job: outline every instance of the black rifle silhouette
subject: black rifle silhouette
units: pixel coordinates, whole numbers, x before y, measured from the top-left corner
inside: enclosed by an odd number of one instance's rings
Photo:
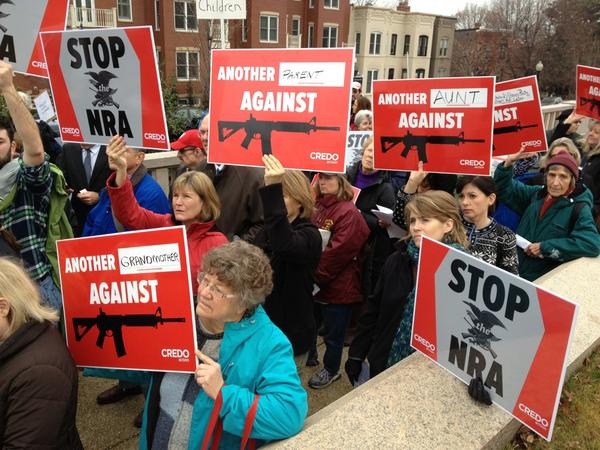
[[[262,151],[263,155],[272,154],[271,141],[271,135],[272,131],[303,133],[308,134],[312,131],[319,131],[323,130],[330,131],[339,131],[341,127],[316,126],[316,115],[308,122],[274,121],[266,121],[256,120],[250,113],[250,117],[246,122],[230,121],[218,121],[219,142],[223,142],[242,128],[246,134],[241,144],[243,148],[248,149],[251,140],[258,136],[262,142]]]
[[[410,150],[415,147],[418,153],[418,159],[424,163],[428,163],[426,148],[426,144],[438,144],[457,145],[468,142],[484,143],[486,139],[468,139],[464,138],[464,131],[457,136],[424,136],[414,135],[408,130],[406,135],[401,137],[393,136],[381,136],[380,140],[383,154],[393,148],[400,143],[404,143],[404,148],[400,155],[406,159]]]
[[[531,128],[535,128],[539,125],[535,124],[529,125],[521,125],[520,121],[518,121],[515,125],[502,127],[494,128],[493,133],[494,135],[507,134],[517,132],[523,129]]]
[[[106,336],[113,337],[115,344],[116,352],[118,357],[123,357],[126,353],[123,340],[122,329],[123,326],[136,327],[152,327],[157,328],[159,323],[162,325],[169,322],[185,322],[185,318],[163,318],[161,309],[159,306],[154,314],[109,315],[107,315],[100,307],[100,312],[97,317],[87,318],[72,318],[75,332],[75,337],[77,342],[81,341],[94,325],[99,329],[99,334],[96,342],[96,346],[102,349],[104,342]],[[80,333],[80,328],[84,328],[82,333]]]
[[[583,106],[590,104],[590,112],[593,112],[595,108],[600,115],[600,98],[590,98],[580,97],[580,105]]]

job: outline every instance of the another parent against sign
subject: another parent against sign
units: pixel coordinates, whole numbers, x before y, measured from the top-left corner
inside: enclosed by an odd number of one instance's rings
[[[6,258],[0,258],[0,440],[2,448],[37,449],[45,448],[68,449],[83,449],[76,426],[78,378],[77,370],[60,334],[51,323],[58,321],[58,313],[41,303],[38,287],[34,284],[21,267]]]
[[[115,217],[124,226],[132,230],[156,228],[179,225],[185,225],[188,242],[191,274],[197,273],[205,253],[212,248],[227,243],[227,238],[215,229],[215,222],[220,213],[220,204],[218,196],[209,178],[200,172],[188,172],[181,175],[174,181],[172,188],[173,195],[172,202],[173,213],[167,214],[158,214],[140,207],[134,195],[131,182],[127,174],[127,160],[125,156],[128,149],[122,136],[114,136],[110,141],[107,150],[107,154],[111,168],[116,171],[107,179],[107,190]],[[198,286],[196,279],[192,277],[192,285],[195,292]]]
[[[579,169],[575,160],[570,154],[562,152],[549,159],[545,168],[545,186],[528,186],[512,178],[512,166],[515,160],[523,158],[525,147],[521,147],[518,153],[508,156],[503,164],[497,166],[494,176],[500,200],[510,205],[521,217],[516,233],[531,242],[524,250],[518,249],[520,276],[528,280],[533,281],[563,263],[581,257],[594,257],[600,255],[600,239],[592,215],[592,195],[589,189],[577,182],[579,175]]]
[[[405,207],[406,221],[409,225],[410,239],[401,241],[397,244],[397,250],[387,260],[374,292],[368,299],[358,323],[357,331],[349,349],[349,358],[344,367],[351,383],[355,383],[358,379],[363,361],[368,360],[371,378],[415,351],[410,347],[410,342],[415,296],[415,287],[418,259],[423,235],[459,249],[465,249],[468,245],[464,227],[454,197],[446,192],[432,190],[415,196]]]
[[[309,219],[315,207],[308,178],[300,171],[285,170],[279,161],[272,155],[266,155],[262,157],[265,165],[265,186],[259,190],[263,205],[265,225],[257,234],[253,243],[263,249],[269,257],[273,271],[274,290],[266,298],[265,309],[271,320],[281,329],[292,344],[298,367],[303,367],[316,334],[312,295],[314,275],[322,252],[322,238],[317,228]]]
[[[139,445],[141,449],[163,450],[208,448],[203,445],[210,438],[216,439],[210,418],[216,419],[216,429],[222,426],[223,433],[218,448],[230,449],[245,448],[247,443],[240,444],[247,423],[250,437],[261,444],[265,441],[288,438],[301,430],[308,408],[306,391],[302,388],[297,372],[290,343],[278,327],[271,322],[261,305],[272,288],[272,274],[268,259],[261,249],[238,239],[232,243],[212,249],[203,259],[201,271],[197,273],[198,282],[196,314],[198,321],[198,356],[200,363],[195,373],[148,373],[117,370],[95,370],[96,375],[126,377],[132,380],[150,382]],[[256,415],[252,421],[254,406]]]
[[[312,222],[321,229],[329,231],[331,235],[321,257],[315,278],[319,290],[314,297],[321,314],[325,330],[324,340],[326,348],[323,360],[324,366],[321,370],[313,375],[309,381],[309,386],[313,388],[324,388],[341,377],[339,372],[345,335],[351,316],[353,305],[362,302],[360,253],[369,236],[369,229],[360,212],[352,202],[353,194],[352,186],[343,175],[319,173],[314,189],[316,196],[316,209],[311,218]],[[316,350],[316,337],[312,353]]]

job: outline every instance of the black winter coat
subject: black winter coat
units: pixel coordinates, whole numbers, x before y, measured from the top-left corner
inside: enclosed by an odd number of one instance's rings
[[[379,276],[382,268],[393,249],[393,243],[386,230],[378,225],[378,219],[371,211],[380,205],[393,210],[395,203],[395,194],[394,189],[389,180],[387,171],[377,171],[378,177],[376,183],[362,189],[356,201],[356,206],[361,212],[369,228],[370,232],[368,241],[363,252],[362,281],[364,295],[371,295]],[[347,177],[351,184],[355,184],[361,165],[360,161],[348,170]]]
[[[386,369],[390,349],[401,320],[408,296],[414,287],[413,267],[406,250],[406,241],[402,241],[397,244],[398,250],[389,256],[383,268],[373,294],[369,296],[358,322],[356,334],[349,348],[349,358],[364,361],[367,357],[370,367],[370,377],[372,378]]]
[[[600,152],[591,154],[588,159],[583,168],[582,173],[583,182],[590,190],[593,196],[593,211],[594,217],[600,216]]]
[[[83,448],[76,426],[76,419],[78,380],[77,370],[61,336],[55,328],[47,322],[29,322],[22,326],[0,345],[0,448],[15,449],[45,449],[70,450]]]
[[[259,191],[263,205],[265,224],[256,237],[253,243],[263,249],[269,257],[273,271],[274,283],[273,291],[266,299],[264,307],[271,321],[280,328],[292,344],[295,356],[309,351],[316,332],[312,296],[315,272],[321,255],[322,239],[317,227],[307,219],[297,218],[290,224],[287,217],[287,211],[283,198],[283,192],[281,183],[263,187]]]

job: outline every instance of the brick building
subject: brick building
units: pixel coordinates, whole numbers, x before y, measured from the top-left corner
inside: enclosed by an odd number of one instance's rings
[[[284,48],[317,47],[340,47],[346,44],[349,30],[350,10],[349,0],[247,0],[247,20],[237,21],[230,21],[229,30],[229,39],[232,48]]]
[[[210,48],[221,48],[219,21],[197,20],[196,4],[194,0],[72,0],[67,23],[67,28],[97,28],[151,25],[154,30],[154,38],[162,75],[175,80],[181,103],[207,105],[208,99]],[[229,41],[225,43],[225,47],[240,48],[269,48],[338,47],[346,45],[349,30],[350,10],[349,0],[247,0],[247,20],[228,21],[226,33]],[[33,93],[49,88],[46,80],[34,77],[21,77],[19,84],[23,90]]]
[[[479,28],[456,30],[456,49],[452,59],[451,76],[467,76],[496,75],[498,81],[503,81],[514,78],[510,69],[510,63],[509,46],[514,45],[512,35],[508,30],[493,30],[480,27]]]

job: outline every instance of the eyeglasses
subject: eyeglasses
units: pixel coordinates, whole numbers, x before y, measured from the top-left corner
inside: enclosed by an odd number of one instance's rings
[[[238,297],[234,294],[227,294],[223,293],[221,289],[213,284],[209,284],[209,283],[206,277],[207,273],[199,272],[197,276],[197,280],[201,289],[208,288],[209,291],[213,299],[219,301],[223,301],[224,299],[228,299]]]

